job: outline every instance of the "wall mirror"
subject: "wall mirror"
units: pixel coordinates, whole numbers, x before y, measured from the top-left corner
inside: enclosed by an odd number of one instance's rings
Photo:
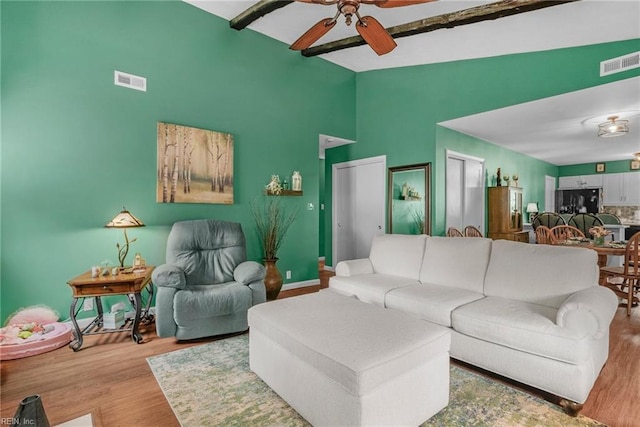
[[[388,233],[399,234],[431,234],[431,186],[430,182],[431,174],[431,163],[426,163],[395,167],[389,167],[388,172]]]

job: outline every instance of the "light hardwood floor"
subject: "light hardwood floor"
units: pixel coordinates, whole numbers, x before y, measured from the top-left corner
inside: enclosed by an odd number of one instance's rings
[[[147,357],[220,339],[212,338],[177,344],[173,338],[158,338],[152,325],[143,326],[144,344],[134,345],[127,334],[112,334],[86,337],[83,347],[75,353],[66,346],[45,354],[18,360],[0,362],[0,402],[2,420],[13,416],[21,399],[31,394],[41,394],[50,425],[55,425],[91,412],[97,413],[103,426],[180,426],[146,362]],[[628,318],[621,307],[615,316],[611,329],[611,343],[610,356],[581,413],[613,427],[640,426],[640,309],[634,309],[632,317]],[[331,272],[320,271],[320,285],[281,292],[280,299],[316,291],[327,286]]]

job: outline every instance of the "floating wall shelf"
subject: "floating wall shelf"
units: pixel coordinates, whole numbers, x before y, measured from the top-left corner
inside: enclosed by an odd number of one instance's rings
[[[265,190],[265,194],[269,196],[301,196],[303,195],[303,191],[285,190],[281,190],[280,194],[274,194],[271,192],[267,190]]]

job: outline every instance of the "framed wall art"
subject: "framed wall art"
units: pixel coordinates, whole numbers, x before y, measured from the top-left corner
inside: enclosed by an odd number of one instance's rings
[[[156,199],[158,203],[196,203],[233,204],[233,187],[234,179],[233,156],[233,138],[232,134],[161,122],[157,122],[157,182]]]
[[[632,170],[636,170],[640,169],[640,160],[631,160],[630,165],[630,169]]]
[[[388,168],[388,233],[403,234],[431,234],[431,208],[430,185],[431,163],[426,163]]]
[[[605,163],[597,163],[596,166],[596,173],[604,173],[605,171]]]

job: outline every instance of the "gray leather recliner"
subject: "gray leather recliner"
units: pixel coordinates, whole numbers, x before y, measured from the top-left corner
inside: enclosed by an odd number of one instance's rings
[[[266,293],[264,283],[265,267],[254,261],[247,261],[245,237],[240,223],[203,219],[176,222],[169,233],[166,252],[166,263],[155,268],[152,274],[153,285],[157,286],[156,303],[156,330],[159,337],[175,336],[178,341],[243,331],[248,329],[247,312],[250,307],[266,301]]]

